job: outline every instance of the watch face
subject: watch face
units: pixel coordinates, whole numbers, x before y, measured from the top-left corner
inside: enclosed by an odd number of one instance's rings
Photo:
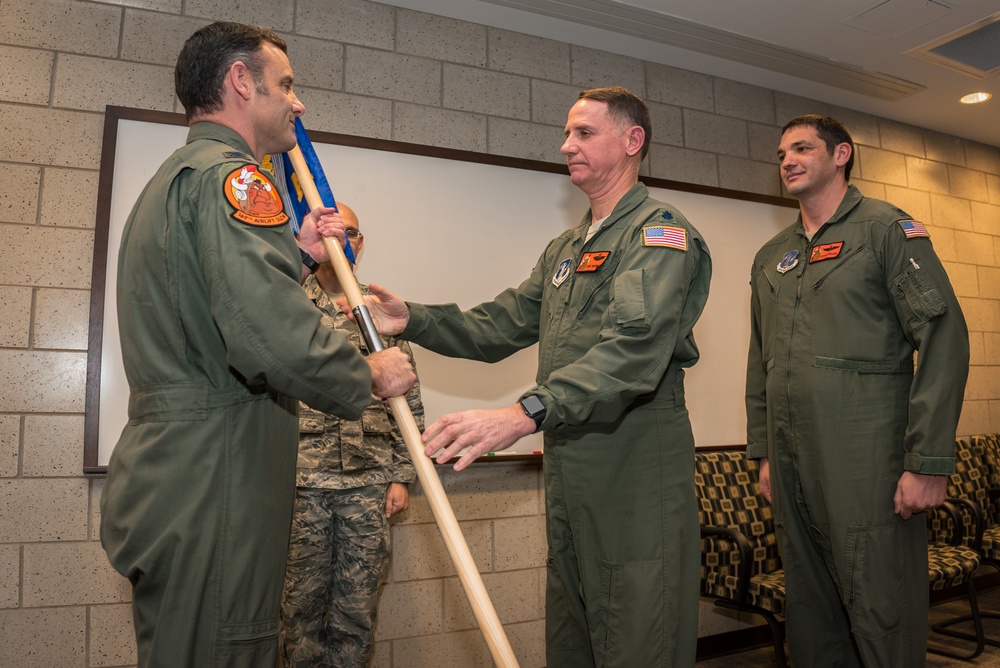
[[[533,418],[539,415],[544,414],[546,410],[544,405],[536,395],[530,395],[521,399],[520,404],[528,416]]]

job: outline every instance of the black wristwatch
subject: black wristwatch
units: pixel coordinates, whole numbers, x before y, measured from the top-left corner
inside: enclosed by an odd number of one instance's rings
[[[314,258],[301,248],[299,248],[302,264],[308,268],[314,275],[320,266],[320,264]]]
[[[546,408],[539,398],[535,395],[527,395],[518,402],[525,414],[535,422],[535,433],[539,430],[547,412]]]

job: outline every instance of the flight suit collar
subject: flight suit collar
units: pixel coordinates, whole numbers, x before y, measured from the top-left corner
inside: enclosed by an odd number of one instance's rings
[[[817,240],[829,226],[835,225],[845,219],[850,213],[862,200],[863,196],[856,186],[850,184],[838,208],[828,221],[822,225],[813,237],[813,241]],[[803,237],[807,237],[802,222],[801,212],[797,218],[795,228],[797,234]]]
[[[616,204],[611,213],[591,240],[595,239],[603,232],[625,217],[644,202],[649,196],[647,187],[642,182],[636,182]],[[585,239],[589,227],[593,221],[593,211],[588,209],[577,232],[574,242]]]
[[[239,133],[225,126],[209,121],[199,121],[190,126],[186,142],[189,144],[195,141],[202,140],[217,141],[246,154],[248,161],[257,162],[248,144]]]

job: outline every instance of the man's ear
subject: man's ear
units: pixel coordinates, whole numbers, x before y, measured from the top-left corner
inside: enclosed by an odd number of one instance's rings
[[[252,74],[245,64],[241,61],[237,61],[228,69],[226,80],[238,95],[245,100],[249,100],[252,92],[256,85]]]
[[[845,142],[843,142],[835,146],[833,154],[834,153],[835,162],[838,167],[842,167],[846,165],[853,152],[852,146]]]
[[[631,157],[639,154],[643,146],[645,139],[645,132],[641,126],[631,126],[626,130],[627,136],[627,140],[626,151],[627,155]]]

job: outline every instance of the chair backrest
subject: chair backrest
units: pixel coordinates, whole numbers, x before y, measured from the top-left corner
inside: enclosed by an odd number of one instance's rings
[[[986,465],[987,482],[989,489],[1000,490],[1000,433],[974,435],[969,439],[975,447],[980,449]],[[1000,497],[984,505],[986,527],[1000,525]]]
[[[956,472],[948,476],[946,496],[971,501],[982,510],[989,507],[989,480],[984,448],[972,438],[956,438],[955,449]],[[954,527],[949,515],[944,512],[928,512],[928,540],[932,543],[946,543],[950,541]],[[962,507],[956,508],[962,518],[963,544],[972,545],[975,540],[975,520]]]
[[[704,526],[728,527],[738,529],[749,541],[753,550],[753,574],[773,572],[781,567],[771,505],[759,494],[758,475],[759,468],[757,460],[748,459],[743,451],[695,451],[695,485],[699,506],[699,522]],[[738,561],[735,555],[731,555],[731,561]]]

